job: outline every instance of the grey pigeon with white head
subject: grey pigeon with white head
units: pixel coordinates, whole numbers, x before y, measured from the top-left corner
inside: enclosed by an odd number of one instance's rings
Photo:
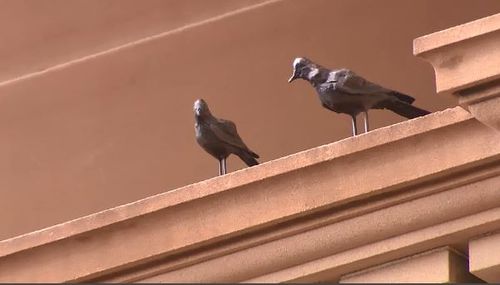
[[[304,57],[298,57],[293,62],[293,74],[289,81],[290,83],[296,79],[302,79],[308,81],[315,89],[323,107],[332,111],[350,115],[352,119],[353,135],[357,135],[356,116],[360,113],[364,113],[365,132],[369,131],[368,116],[368,109],[388,109],[402,116],[410,119],[429,114],[430,112],[411,105],[415,99],[412,97],[393,90],[382,87],[365,79],[348,69],[344,69],[330,70],[319,65]]]
[[[195,133],[197,142],[202,148],[219,161],[219,175],[227,174],[226,159],[230,154],[234,154],[238,156],[249,166],[251,166],[259,164],[256,158],[260,158],[257,154],[249,149],[244,143],[238,133],[235,125],[232,121],[217,118],[212,115],[206,102],[202,99],[197,99],[194,104],[195,122]]]

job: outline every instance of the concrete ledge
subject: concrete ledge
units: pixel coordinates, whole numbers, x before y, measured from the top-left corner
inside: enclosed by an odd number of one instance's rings
[[[436,76],[436,88],[438,93],[445,94],[455,94],[458,98],[459,104],[473,114],[479,121],[495,130],[500,131],[500,114],[496,111],[500,106],[500,50],[498,46],[500,39],[500,13],[491,16],[419,38],[414,40],[414,50],[415,54],[424,58],[433,65]]]
[[[471,219],[483,211],[489,218],[468,225],[481,232],[500,226],[500,213],[493,208],[500,207],[500,193],[491,185],[498,185],[500,152],[499,135],[478,122],[461,108],[456,108],[376,130],[369,133],[312,149],[260,165],[208,180],[39,231],[0,242],[0,281],[47,282],[82,281],[127,281],[142,280],[168,272],[161,281],[241,281],[262,276],[333,254],[426,228],[459,219]],[[287,243],[299,234],[310,235],[315,228],[332,229],[332,233],[318,237],[334,239],[326,243],[327,248],[305,250],[297,245],[302,238],[292,243]],[[251,266],[247,255],[248,266],[231,271],[224,261],[233,254],[243,254],[250,251],[255,261]],[[265,258],[273,264],[266,264],[255,251],[248,250],[269,247],[272,241],[280,241],[284,251]],[[436,242],[423,246],[428,237],[422,239],[411,251],[431,246],[435,248]],[[467,227],[437,236],[469,233]],[[429,205],[420,211],[410,211],[413,199],[416,205]],[[219,271],[206,262],[224,262]],[[294,253],[294,258],[282,258],[285,252]],[[481,188],[471,191],[470,187],[478,187],[476,181],[482,181]],[[211,275],[198,267],[209,266]],[[357,265],[358,270],[370,264],[363,262]],[[397,215],[386,212],[385,208],[397,211]],[[309,242],[305,246],[314,246],[319,243]],[[403,257],[412,253],[402,250]],[[441,193],[447,189],[456,189]]]
[[[436,77],[436,88],[438,93],[443,94],[451,94],[467,88],[500,78],[500,51],[498,48],[498,41],[500,37],[500,13],[461,25],[418,38],[414,40],[414,54],[427,60],[433,65]]]
[[[448,209],[441,213],[435,204],[445,204],[446,198],[430,204],[432,197],[422,200],[413,207],[408,207],[412,203],[404,203],[393,208],[376,212],[372,215],[365,216],[362,224],[358,223],[360,219],[352,219],[349,225],[340,223],[327,237],[337,236],[340,231],[339,237],[324,241],[332,247],[341,244],[336,252],[318,259],[314,259],[267,274],[247,280],[249,282],[318,282],[326,280],[336,282],[344,275],[402,258],[438,247],[454,244],[459,246],[463,252],[467,240],[478,234],[487,232],[500,227],[500,207],[475,214],[465,213],[463,217],[447,221],[434,219],[439,216],[456,216],[464,208],[463,204],[457,206],[454,210]],[[454,195],[457,199],[448,203],[453,203],[458,200],[470,198],[456,192],[447,194],[448,198]],[[392,227],[402,227],[401,232],[390,229]],[[415,222],[413,216],[423,215]],[[373,222],[386,218],[386,222]],[[347,231],[349,235],[345,235],[342,231]],[[471,188],[462,191],[470,192]],[[363,229],[355,230],[358,226]],[[372,236],[374,232],[379,235]],[[472,188],[478,188],[477,184]],[[290,244],[288,248],[294,248]],[[429,210],[434,209],[435,213]]]
[[[359,272],[348,275],[342,277],[339,283],[435,283],[477,282],[481,281],[469,273],[467,256],[449,247],[444,247],[411,256]]]
[[[498,31],[498,22],[500,18],[500,14],[496,14],[473,21],[430,34],[415,39],[414,44],[414,54],[419,54],[445,46],[493,32]]]

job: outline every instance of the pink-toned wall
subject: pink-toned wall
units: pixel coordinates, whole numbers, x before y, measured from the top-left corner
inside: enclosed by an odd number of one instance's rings
[[[214,176],[217,171],[216,161],[201,150],[194,141],[192,103],[196,98],[205,97],[216,115],[235,121],[242,136],[250,147],[260,154],[263,162],[350,136],[350,123],[348,117],[329,112],[321,108],[314,92],[305,82],[288,83],[293,56],[307,56],[329,67],[349,67],[372,80],[417,97],[416,105],[435,111],[456,105],[454,99],[434,96],[434,78],[432,66],[412,55],[412,41],[416,37],[499,12],[500,2],[496,0],[385,1],[296,0],[280,1],[140,43],[36,74],[31,73],[183,25],[248,5],[254,1],[148,1],[62,1],[45,6],[38,1],[4,1],[0,29],[0,61],[2,65],[0,89],[0,192],[0,240],[169,190]],[[374,110],[370,115],[373,129],[403,120],[396,114]],[[232,157],[228,162],[231,172],[244,166]]]
[[[112,48],[169,30],[181,27],[190,23],[200,21],[224,13],[264,1],[265,0],[222,0],[212,1],[208,6],[205,0],[143,0],[139,3],[134,0],[56,0],[44,1],[30,0],[26,1],[12,0],[1,0],[2,8],[0,12],[0,32],[2,43],[0,47],[0,61],[2,65],[0,72],[0,82],[52,67],[73,60]]]

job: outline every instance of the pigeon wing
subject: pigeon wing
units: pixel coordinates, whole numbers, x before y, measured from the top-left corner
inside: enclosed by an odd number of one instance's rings
[[[221,119],[217,119],[215,123],[210,126],[214,134],[221,140],[233,146],[244,150],[248,150],[248,148],[243,142],[237,131],[236,126],[232,121]]]
[[[337,82],[336,86],[339,90],[347,93],[356,94],[365,94],[388,93],[393,91],[388,89],[387,89],[369,81],[358,75],[352,71],[347,69],[343,69],[336,71],[329,77],[333,80]]]

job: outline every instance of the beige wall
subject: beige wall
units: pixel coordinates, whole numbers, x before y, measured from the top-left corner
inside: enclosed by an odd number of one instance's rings
[[[205,98],[216,115],[235,121],[242,136],[250,147],[260,154],[263,162],[350,136],[349,118],[322,110],[312,89],[304,81],[289,85],[286,81],[291,71],[291,61],[294,56],[304,55],[331,67],[350,67],[368,78],[417,97],[416,105],[435,111],[456,105],[454,98],[435,97],[433,67],[412,55],[413,38],[500,11],[500,1],[467,1],[445,0],[406,1],[394,0],[378,1],[288,0],[274,3],[173,34],[167,34],[149,41],[87,59],[67,66],[0,85],[0,158],[1,223],[0,239],[20,234],[165,191],[214,176],[217,171],[216,162],[196,145],[193,136],[192,102],[199,97]],[[16,3],[31,3],[25,7],[36,7],[40,1],[6,1],[1,13],[17,15],[1,26],[0,35],[1,42],[16,42],[17,48],[1,48],[2,64],[7,66],[0,75],[5,80],[35,71],[30,67],[57,64],[135,39],[246,5],[252,1],[228,1],[216,8],[212,2],[194,1],[191,7],[200,17],[180,19],[161,16],[152,1],[129,1],[121,7],[118,14],[134,18],[135,5],[149,5],[143,19],[146,32],[138,31],[135,25],[121,25],[108,30],[102,19],[92,28],[80,28],[82,40],[71,31],[66,33],[76,48],[69,48],[49,35],[46,41],[34,38],[39,28],[56,29],[71,20],[87,25],[88,16],[101,9],[78,8],[77,16],[68,18],[72,5],[100,5],[108,2],[60,1],[50,13],[61,16],[51,16],[51,26],[40,25],[30,13],[38,13],[21,7]],[[376,128],[402,121],[400,117],[389,112],[373,111],[371,125]],[[23,22],[23,34],[32,36],[21,37],[6,27],[17,26],[11,23]],[[242,163],[233,158],[228,161],[230,171],[243,167]],[[186,3],[180,0],[168,2],[174,16],[177,6],[171,3]],[[47,63],[32,53],[47,55]],[[38,11],[47,11],[48,6]]]
[[[59,64],[134,41],[211,17],[264,1],[265,0],[216,0],[207,5],[204,0],[143,0],[139,2],[135,0],[49,0],[42,1],[32,0],[25,1],[13,0],[1,0],[2,8],[0,12],[0,32],[2,43],[0,47],[0,61],[2,65],[0,72],[0,82],[22,76],[33,72],[42,71],[55,65]]]

